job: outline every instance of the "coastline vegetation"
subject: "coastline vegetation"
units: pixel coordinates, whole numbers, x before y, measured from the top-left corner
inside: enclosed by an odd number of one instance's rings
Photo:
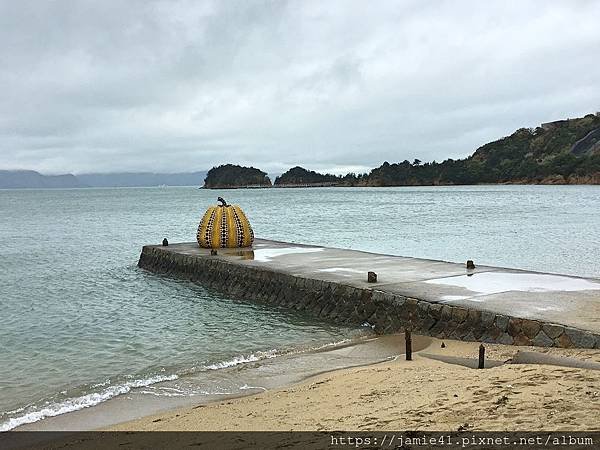
[[[253,167],[244,167],[237,165],[229,164],[225,164],[209,170],[204,181],[204,187],[209,189],[220,188],[258,187],[271,187],[271,181],[267,175],[267,173]]]
[[[328,186],[406,186],[429,185],[514,184],[600,184],[600,112],[583,117],[547,123],[535,128],[521,128],[508,136],[481,146],[469,157],[462,159],[448,159],[442,162],[422,162],[416,158],[413,162],[407,160],[397,163],[385,162],[368,173],[339,175],[322,174],[297,166],[290,169],[275,179],[273,187]],[[247,168],[228,164],[210,170],[205,182],[205,187],[267,187],[271,185],[266,173],[254,168]]]

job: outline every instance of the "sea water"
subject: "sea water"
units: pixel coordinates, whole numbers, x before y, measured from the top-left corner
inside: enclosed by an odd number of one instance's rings
[[[250,387],[243,376],[231,377],[231,368],[266,362],[364,336],[369,330],[339,326],[314,319],[302,313],[236,301],[194,284],[148,273],[135,267],[142,245],[160,243],[165,236],[170,242],[193,241],[202,212],[220,196],[243,207],[258,237],[278,240],[460,262],[473,258],[476,263],[600,278],[600,186],[477,186],[473,187],[260,189],[220,191],[200,190],[195,187],[0,191],[0,431],[103,403],[125,395],[160,397],[237,395]]]

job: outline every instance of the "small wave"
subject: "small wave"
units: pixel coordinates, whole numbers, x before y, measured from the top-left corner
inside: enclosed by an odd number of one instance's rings
[[[215,370],[228,368],[242,364],[275,358],[280,356],[291,355],[334,348],[340,346],[348,344],[354,341],[353,339],[344,339],[342,340],[315,346],[302,347],[293,349],[285,350],[275,349],[264,352],[257,352],[247,355],[242,355],[236,356],[229,360],[222,361],[205,366],[204,369],[209,370]]]
[[[253,353],[249,355],[243,355],[237,356],[229,360],[219,362],[206,366],[206,369],[211,370],[216,370],[231,367],[250,362],[260,361],[261,360],[275,358],[281,354],[278,350],[274,349],[266,352],[259,352]]]
[[[24,424],[33,423],[48,417],[52,417],[93,406],[94,406],[116,396],[130,392],[132,388],[144,387],[164,381],[168,381],[177,379],[178,375],[170,375],[166,376],[159,375],[144,379],[140,379],[126,382],[122,384],[109,387],[99,392],[96,392],[50,404],[38,410],[30,412],[21,416],[12,418],[3,423],[0,423],[0,432],[8,431]]]
[[[239,387],[240,390],[250,390],[259,389],[265,391],[267,391],[267,388],[260,386],[249,386],[248,384],[244,384],[244,385]]]
[[[331,348],[333,348],[353,342],[353,340],[349,339],[343,339],[343,340],[325,344],[316,347],[312,347],[310,350],[316,351]]]

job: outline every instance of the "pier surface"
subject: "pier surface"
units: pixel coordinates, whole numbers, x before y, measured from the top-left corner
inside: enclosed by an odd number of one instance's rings
[[[370,323],[379,332],[392,332],[410,326],[418,332],[435,336],[523,345],[600,348],[600,280],[477,265],[475,269],[468,269],[462,264],[264,240],[257,239],[252,249],[218,249],[217,256],[193,243],[172,244],[167,247],[145,246],[140,257],[140,267],[197,281],[239,297],[311,311],[318,316],[346,323]],[[377,283],[367,283],[367,274],[370,270],[377,273]]]

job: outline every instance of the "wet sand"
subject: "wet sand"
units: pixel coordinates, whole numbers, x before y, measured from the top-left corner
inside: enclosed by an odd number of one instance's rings
[[[320,374],[292,386],[275,389],[255,395],[185,408],[143,418],[114,426],[109,430],[188,431],[236,431],[343,430],[374,431],[408,429],[446,431],[469,430],[501,431],[520,430],[600,430],[600,370],[534,364],[499,364],[511,359],[520,349],[590,361],[600,362],[600,350],[560,349],[487,345],[486,357],[497,364],[484,370],[465,367],[477,358],[479,344],[446,340],[444,349],[439,339],[423,338],[412,362],[401,356],[392,361]],[[396,336],[395,344],[401,348],[402,336]]]

